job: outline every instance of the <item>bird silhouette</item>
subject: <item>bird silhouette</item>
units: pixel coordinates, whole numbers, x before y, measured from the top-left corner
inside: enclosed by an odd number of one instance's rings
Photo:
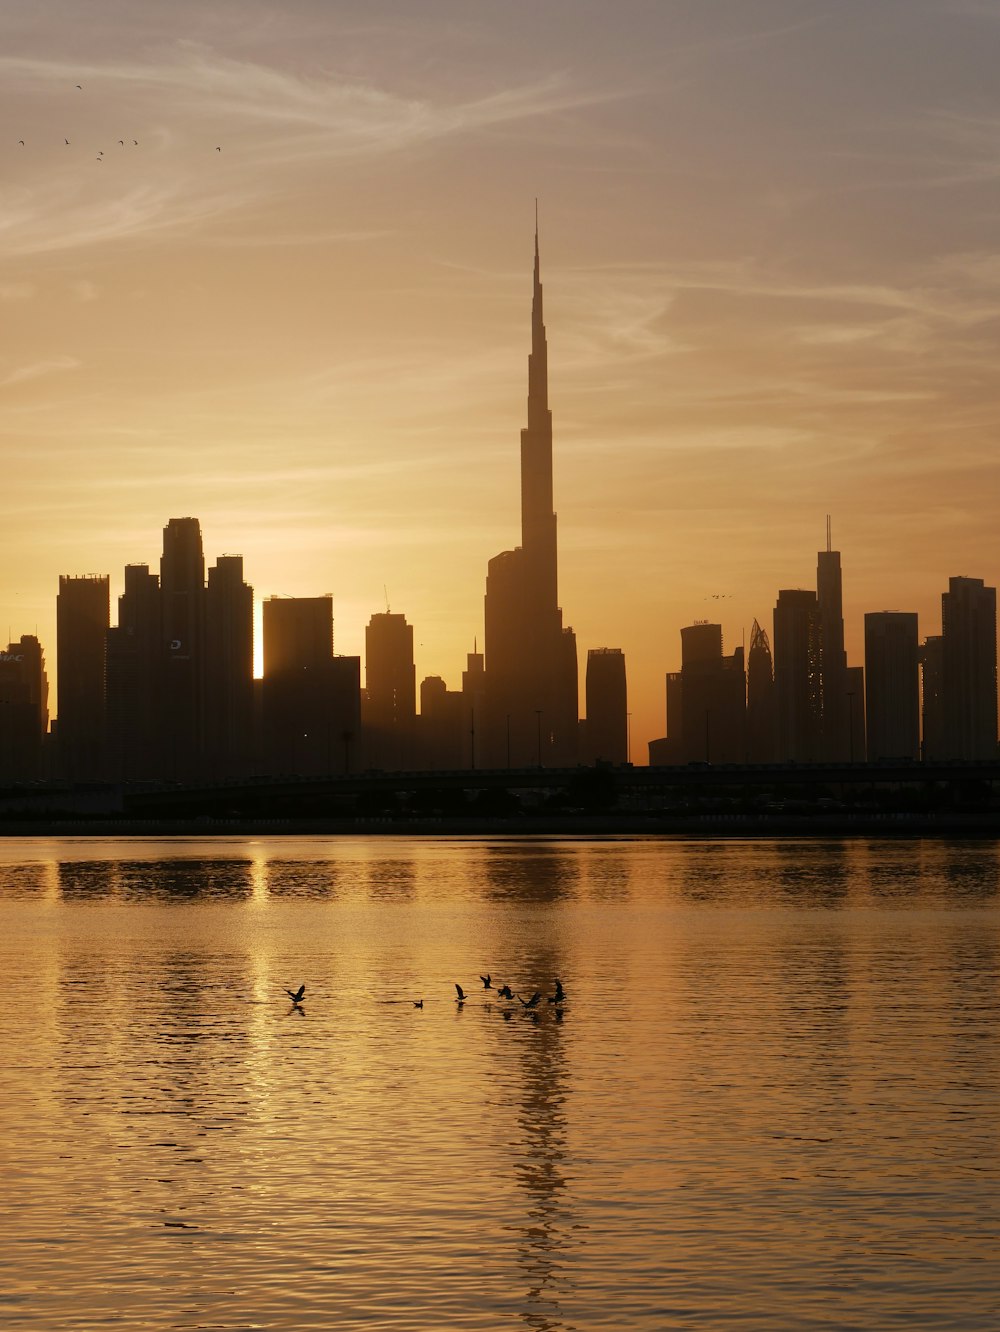
[[[82,90],[82,85],[76,85],[76,89],[78,90]]]
[[[121,138],[118,142],[120,146],[124,146],[124,142],[126,142],[122,139]]]
[[[21,138],[18,142],[20,146],[25,146],[25,141]]]
[[[555,993],[551,996],[547,996],[548,1003],[553,1004],[563,1003],[565,996],[563,987],[560,979],[556,978],[553,982],[555,986]]]
[[[498,996],[507,1000],[511,1000],[514,998],[514,994],[509,985],[505,984],[497,990]]]
[[[220,146],[216,146],[215,152],[220,152],[222,151]]]
[[[540,1001],[541,997],[541,993],[536,990],[529,1000],[525,1001],[519,994],[516,996],[526,1009],[532,1009],[536,1007]]]
[[[70,143],[71,142],[67,139],[64,139],[64,144],[68,146]]]
[[[488,972],[485,976],[481,975],[480,978],[483,983],[484,989],[492,989],[491,975]]]
[[[416,1001],[412,1001],[415,1009],[423,1009],[424,1003],[422,999]]]
[[[295,993],[286,989],[286,993],[295,1005],[300,1004],[305,992],[305,985],[303,982]]]
[[[457,993],[456,1003],[460,1005],[464,1003],[466,998],[465,994],[461,986],[457,983],[455,983],[456,995]]]

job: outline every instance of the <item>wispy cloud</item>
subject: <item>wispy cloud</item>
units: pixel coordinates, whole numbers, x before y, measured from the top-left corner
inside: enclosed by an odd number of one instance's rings
[[[18,367],[5,375],[0,381],[0,388],[11,387],[15,385],[43,377],[62,371],[74,370],[80,367],[81,363],[78,359],[68,356],[58,356]]]
[[[171,231],[190,231],[211,219],[316,182],[296,174],[320,161],[328,172],[337,161],[383,156],[520,122],[554,116],[606,99],[611,93],[579,90],[567,76],[557,73],[461,99],[429,95],[419,98],[334,73],[309,75],[271,65],[221,56],[201,47],[181,43],[169,60],[85,65],[23,56],[0,56],[0,75],[10,107],[32,106],[32,131],[12,164],[18,173],[0,204],[0,238],[7,254],[18,255],[76,248]],[[108,125],[128,125],[128,136],[119,151]],[[57,127],[71,120],[78,126],[67,145]]]

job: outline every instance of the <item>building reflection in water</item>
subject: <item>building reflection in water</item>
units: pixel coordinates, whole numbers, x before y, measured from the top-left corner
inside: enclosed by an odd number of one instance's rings
[[[567,1266],[580,1240],[573,1233],[573,1216],[567,1201],[568,1148],[566,1106],[570,1090],[565,1058],[566,1025],[560,1013],[544,1010],[533,1016],[518,1016],[525,1025],[519,1050],[521,1066],[520,1101],[517,1112],[518,1137],[514,1171],[525,1201],[523,1217],[507,1225],[518,1234],[518,1260],[527,1282],[520,1318],[525,1325],[539,1332],[559,1332],[566,1327],[560,1305],[569,1280]],[[545,970],[559,974],[558,958],[550,953]]]
[[[539,988],[543,996],[540,1006],[529,1012],[517,1001],[499,1008],[508,1021],[494,1029],[505,1047],[500,1059],[511,1068],[510,1039],[517,1041],[513,1076],[518,1082],[507,1103],[516,1098],[516,1136],[512,1144],[511,1168],[524,1207],[518,1219],[506,1218],[504,1225],[515,1235],[518,1262],[527,1283],[518,1313],[523,1324],[537,1332],[565,1332],[562,1302],[568,1293],[572,1260],[580,1245],[579,1228],[569,1203],[567,1175],[571,1165],[566,1129],[570,1082],[566,1048],[572,1032],[572,981],[567,979],[571,966],[559,942],[561,903],[580,895],[581,861],[576,847],[505,844],[485,848],[484,880],[489,898],[551,905],[528,936],[518,934],[498,940],[507,977],[526,997]],[[566,1013],[547,1001],[559,976],[570,991]]]
[[[511,842],[488,845],[484,851],[484,880],[489,896],[494,899],[509,899],[521,902],[554,902],[579,895],[581,872],[579,855],[572,844],[547,844]]]
[[[301,861],[269,859],[254,861],[254,871],[255,897],[259,889],[259,884],[263,883],[266,896],[277,898],[295,898],[328,901],[338,896],[340,870],[334,861],[320,865],[313,861],[305,860]]]
[[[139,861],[117,860],[89,861],[59,861],[57,869],[60,894],[65,900],[118,898],[137,901],[232,900],[249,899],[253,894],[253,864],[250,860],[177,859]]]

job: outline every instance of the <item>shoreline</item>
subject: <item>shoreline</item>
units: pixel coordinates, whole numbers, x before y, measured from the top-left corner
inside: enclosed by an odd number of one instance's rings
[[[166,819],[108,817],[102,818],[0,819],[0,838],[72,836],[98,839],[112,837],[285,836],[515,836],[725,837],[811,838],[892,837],[945,837],[1000,838],[1000,815],[992,811],[979,814],[866,813],[845,817],[843,813],[777,815],[730,813],[708,813],[700,815],[524,815],[507,818],[378,816],[341,818],[221,818],[205,817]]]

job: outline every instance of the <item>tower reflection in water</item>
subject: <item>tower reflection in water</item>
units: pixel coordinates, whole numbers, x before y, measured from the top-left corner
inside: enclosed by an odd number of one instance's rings
[[[492,898],[524,901],[541,908],[529,935],[507,934],[504,961],[529,994],[541,987],[544,999],[530,1013],[515,1001],[513,1016],[514,1033],[498,1028],[499,1036],[517,1038],[516,1067],[519,1082],[511,1097],[517,1101],[516,1136],[509,1145],[512,1174],[525,1203],[520,1216],[505,1220],[505,1227],[516,1236],[518,1262],[527,1283],[518,1314],[525,1326],[541,1332],[564,1332],[561,1301],[570,1293],[572,1257],[579,1249],[579,1225],[568,1202],[567,1172],[571,1169],[567,1114],[571,1084],[567,1054],[572,1028],[572,982],[565,981],[573,969],[562,941],[561,904],[579,896],[582,881],[580,857],[562,846],[505,844],[489,848],[484,868],[487,890]],[[557,976],[563,979],[569,992],[569,1012],[548,1002]]]

